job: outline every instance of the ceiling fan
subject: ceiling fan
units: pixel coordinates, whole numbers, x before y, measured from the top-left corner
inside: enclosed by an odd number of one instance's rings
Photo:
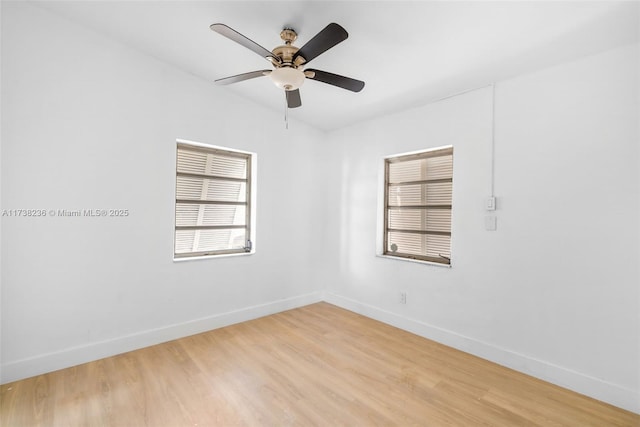
[[[245,36],[224,24],[216,23],[209,26],[212,30],[249,49],[270,61],[274,68],[273,70],[260,70],[232,76],[215,80],[215,83],[225,85],[268,75],[277,87],[284,89],[288,108],[301,107],[300,87],[304,82],[306,78],[335,86],[355,92],[361,91],[366,84],[362,81],[316,69],[304,68],[309,62],[326,51],[348,38],[348,34],[344,28],[332,22],[300,48],[296,47],[292,44],[297,38],[297,33],[292,29],[286,28],[281,31],[280,36],[284,43],[270,51],[259,45]]]

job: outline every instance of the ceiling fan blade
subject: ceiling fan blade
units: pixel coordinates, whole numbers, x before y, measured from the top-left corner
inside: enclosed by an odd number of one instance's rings
[[[361,91],[366,84],[362,81],[339,75],[324,71],[312,69],[306,69],[305,74],[307,78],[332,85],[355,92]]]
[[[241,74],[223,78],[215,80],[215,83],[225,85],[234,83],[267,75],[271,73],[271,70],[258,70],[260,71],[255,71]]]
[[[348,32],[342,27],[335,23],[330,23],[297,51],[293,57],[293,61],[300,56],[305,59],[305,63],[309,63],[313,59],[348,38]]]
[[[267,59],[272,58],[278,63],[281,63],[280,59],[271,52],[240,33],[224,24],[219,23],[210,24],[210,29],[247,48]]]
[[[299,89],[289,91],[285,91],[288,108],[296,108],[302,106],[300,93]]]

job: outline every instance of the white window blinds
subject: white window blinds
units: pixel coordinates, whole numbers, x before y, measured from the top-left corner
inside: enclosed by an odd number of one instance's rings
[[[384,254],[445,264],[450,264],[451,252],[451,222],[453,171],[453,148],[448,147],[415,154],[394,157],[385,159],[385,205]]]
[[[175,258],[245,252],[250,250],[250,187],[251,155],[234,151],[202,147],[188,144],[178,143],[177,150],[176,183],[175,238],[174,254]]]

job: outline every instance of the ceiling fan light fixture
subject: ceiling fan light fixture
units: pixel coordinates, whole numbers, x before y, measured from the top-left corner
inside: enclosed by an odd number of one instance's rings
[[[280,67],[282,68],[277,68],[272,71],[269,76],[276,86],[282,89],[289,91],[298,89],[303,84],[305,80],[305,76],[304,72],[295,68],[289,67]]]

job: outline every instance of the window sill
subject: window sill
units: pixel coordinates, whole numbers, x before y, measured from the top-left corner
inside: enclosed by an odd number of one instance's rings
[[[377,257],[393,260],[408,262],[426,265],[443,268],[448,268],[448,269],[452,268],[451,264],[445,264],[428,261],[414,259],[408,258],[391,256],[382,254],[376,254]]]
[[[200,260],[209,259],[214,259],[232,257],[246,256],[253,255],[256,251],[250,251],[252,252],[232,253],[228,254],[210,255],[197,256],[191,257],[187,257],[173,258],[173,261],[179,263],[183,262]]]

